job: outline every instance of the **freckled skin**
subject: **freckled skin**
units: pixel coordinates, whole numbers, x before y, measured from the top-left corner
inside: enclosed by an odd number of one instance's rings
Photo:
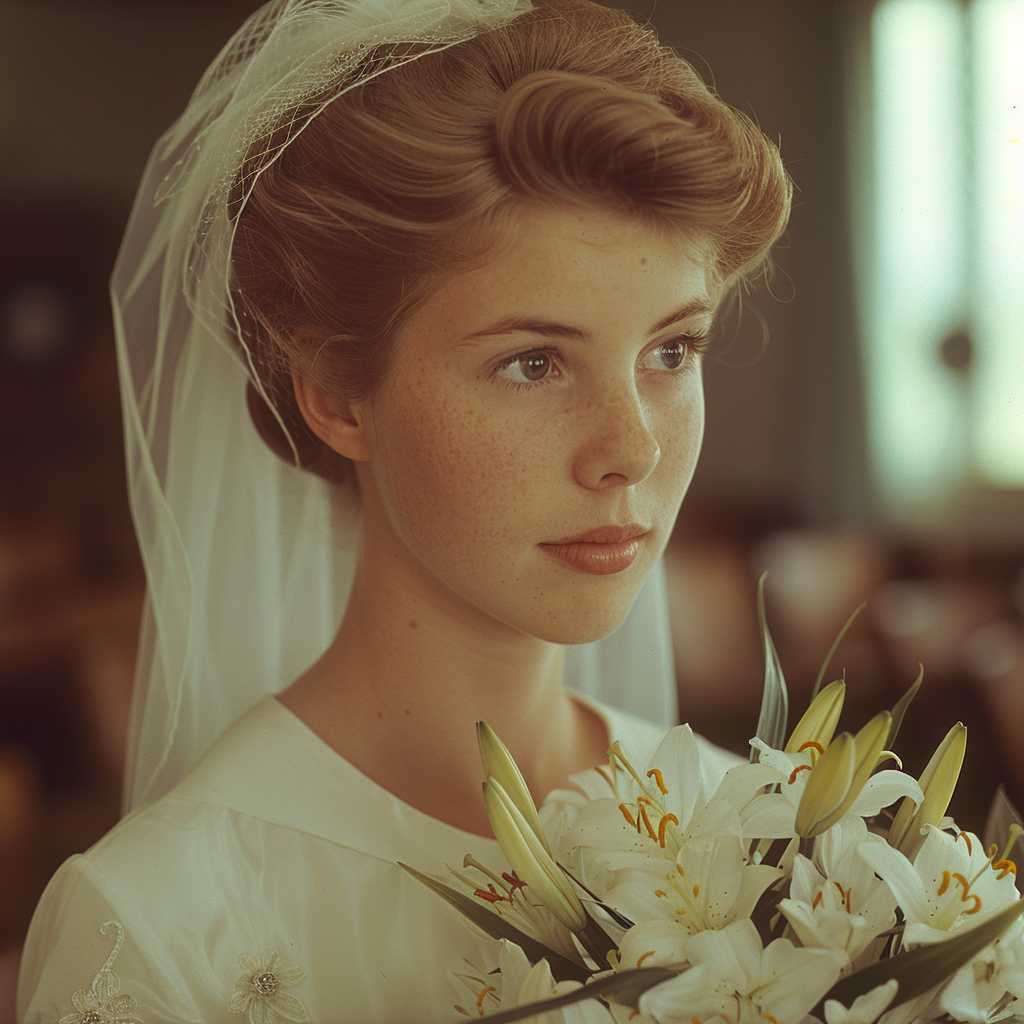
[[[388,792],[427,814],[481,836],[490,834],[482,793],[475,723],[485,719],[505,741],[537,802],[576,772],[605,761],[610,738],[600,718],[563,687],[564,645],[605,636],[621,623],[666,542],[696,462],[703,429],[702,385],[692,336],[706,334],[717,295],[708,295],[698,249],[595,210],[536,208],[523,213],[480,268],[449,279],[406,323],[382,385],[372,397],[342,406],[300,379],[296,391],[309,424],[340,453],[354,460],[361,493],[362,534],[352,593],[332,646],[279,698],[329,745]],[[543,547],[600,527],[634,523],[649,529],[629,567],[605,576],[591,574],[551,556]],[[527,318],[535,329],[469,339],[508,317]],[[562,326],[556,337],[536,330],[537,321]],[[535,380],[525,373],[539,356],[542,371]]]
[[[364,509],[365,543],[373,547],[376,567],[386,566],[425,599],[491,631],[511,630],[556,643],[581,643],[607,635],[622,621],[667,540],[696,463],[703,431],[702,383],[697,355],[682,371],[670,372],[650,350],[708,325],[687,320],[651,335],[657,322],[692,299],[709,299],[704,269],[689,258],[694,249],[612,215],[588,210],[538,208],[522,214],[508,240],[484,267],[450,279],[410,320],[396,344],[390,371],[375,395],[352,408],[365,425],[366,460],[357,464]],[[650,527],[634,563],[621,573],[597,577],[567,566],[537,547],[604,525],[629,523]],[[509,314],[580,327],[589,337],[568,339],[523,332],[463,341]],[[514,384],[522,368],[494,372],[500,360],[533,349],[548,350],[555,371],[541,382]]]

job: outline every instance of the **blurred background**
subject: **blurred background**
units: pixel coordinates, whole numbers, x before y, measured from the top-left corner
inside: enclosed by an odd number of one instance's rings
[[[915,775],[957,719],[970,727],[967,761],[953,811],[961,825],[978,831],[1000,780],[1019,807],[1024,799],[1024,348],[1024,0],[634,0],[614,4],[650,20],[724,98],[749,114],[779,144],[797,188],[792,220],[770,280],[725,312],[707,369],[708,422],[704,453],[667,556],[682,716],[715,740],[742,752],[756,722],[763,668],[755,611],[756,580],[766,569],[768,613],[796,711],[803,708],[825,652],[855,606],[867,603],[831,661],[827,677],[848,679],[847,729],[894,702],[925,665],[925,683],[897,746]],[[63,859],[90,846],[118,818],[124,742],[144,584],[125,494],[117,380],[105,284],[148,151],[182,108],[204,68],[255,3],[250,0],[0,0],[0,802],[0,1024],[13,1019],[13,986],[22,936],[42,887]]]

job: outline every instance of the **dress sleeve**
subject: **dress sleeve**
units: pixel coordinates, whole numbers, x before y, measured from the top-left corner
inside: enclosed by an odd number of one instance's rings
[[[67,860],[51,880],[35,912],[23,952],[17,994],[17,1022],[23,1024],[149,1024],[219,1020],[230,1015],[201,1016],[185,978],[165,954],[158,939],[140,913],[119,896],[102,873],[83,855]]]

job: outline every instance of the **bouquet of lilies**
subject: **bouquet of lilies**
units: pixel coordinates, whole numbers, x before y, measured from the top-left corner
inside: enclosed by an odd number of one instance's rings
[[[552,792],[538,814],[515,762],[486,723],[477,727],[488,778],[483,788],[491,825],[512,870],[495,870],[468,857],[451,885],[406,868],[495,940],[493,959],[455,974],[462,1014],[498,1022],[532,1019],[569,1024],[852,1024],[1024,1020],[1024,909],[1013,859],[1024,853],[1021,820],[1000,789],[982,839],[959,828],[946,814],[965,753],[966,729],[953,726],[918,780],[903,772],[893,748],[904,714],[921,684],[921,674],[892,710],[881,712],[854,734],[836,732],[845,696],[843,680],[820,686],[841,634],[826,658],[807,711],[787,737],[787,690],[765,619],[762,588],[758,601],[766,664],[765,688],[750,763],[737,765],[712,785],[689,726],[671,730],[646,764],[638,764],[615,742],[607,766],[573,777],[578,790]]]

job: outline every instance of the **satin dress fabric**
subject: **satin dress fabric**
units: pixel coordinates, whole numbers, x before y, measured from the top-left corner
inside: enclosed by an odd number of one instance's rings
[[[398,861],[446,879],[468,853],[498,872],[508,867],[496,841],[462,831],[407,805],[350,765],[274,697],[265,698],[230,728],[186,778],[165,796],[131,813],[91,849],[66,861],[47,887],[30,926],[19,979],[17,1020],[26,1024],[217,1022],[303,1020],[333,1024],[431,1024],[456,1020],[456,992],[448,973],[491,962],[483,946],[494,944],[467,924],[461,915],[398,866]],[[587,699],[630,756],[642,762],[664,735],[664,728]],[[708,777],[715,781],[740,759],[698,738]],[[268,967],[279,988],[263,996],[250,994],[254,963]]]

